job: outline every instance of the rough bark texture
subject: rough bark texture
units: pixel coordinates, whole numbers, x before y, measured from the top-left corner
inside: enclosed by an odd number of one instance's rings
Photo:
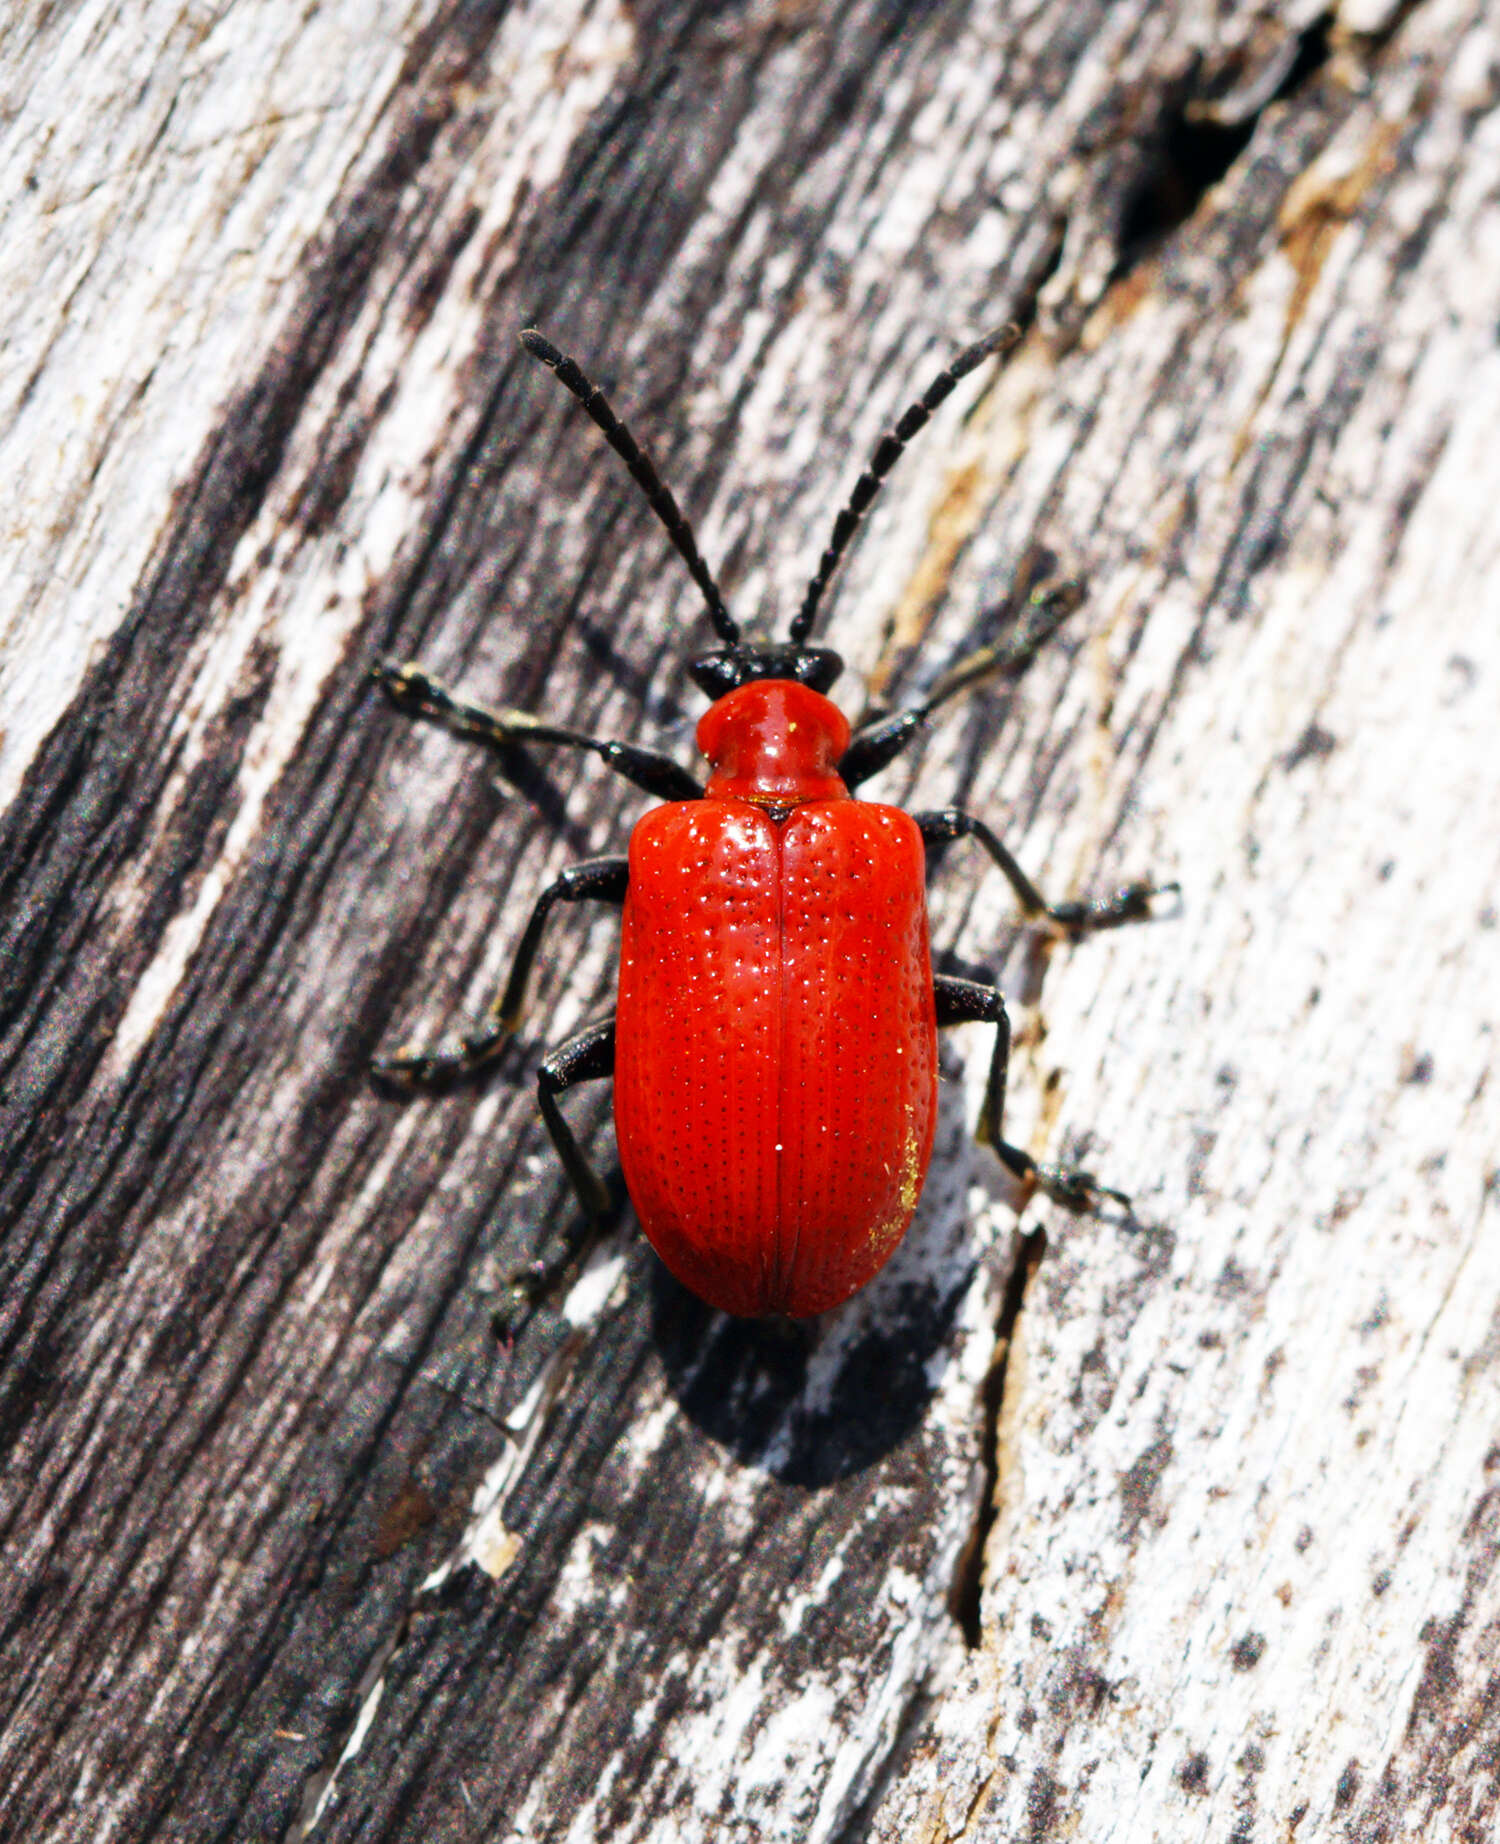
[[[1500,10],[1492,0],[1341,5],[641,0],[192,8],[38,6],[0,45],[8,326],[0,415],[6,519],[0,841],[0,1427],[0,1834],[20,1839],[979,1840],[1489,1840],[1500,1812],[1500,1159],[1497,701],[1500,678]],[[986,814],[1051,893],[1177,875],[1182,903],[1156,924],[1050,953],[1013,924],[1003,882],[956,847],[933,886],[939,964],[1003,976],[1022,1022],[1010,1124],[1024,1145],[1086,1158],[1136,1200],[1129,1216],[1014,1215],[989,1155],[969,1144],[989,1043],[954,1034],[933,1178],[903,1253],[866,1295],[799,1338],[724,1321],[682,1294],[623,1226],[572,1295],[499,1353],[487,1323],[501,1278],[571,1220],[531,1083],[542,1047],[609,1005],[615,923],[572,913],[553,924],[528,1027],[489,1080],[449,1098],[394,1102],[370,1091],[369,1056],[483,1008],[535,894],[567,861],[622,846],[641,800],[594,762],[551,751],[487,760],[371,697],[369,661],[413,656],[475,696],[689,752],[695,700],[676,664],[705,632],[693,588],[595,430],[513,337],[533,316],[607,385],[672,482],[741,617],[783,623],[872,440],[954,347],[1010,315],[1029,329],[1016,355],[970,379],[895,478],[843,574],[824,627],[876,701],[895,702],[1004,625],[1008,582],[1040,550],[1089,578],[1090,597],[1016,692],[978,691],[870,792]],[[593,1088],[570,1111],[608,1163],[607,1094]]]

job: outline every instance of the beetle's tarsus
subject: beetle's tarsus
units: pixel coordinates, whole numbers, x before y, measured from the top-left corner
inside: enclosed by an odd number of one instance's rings
[[[459,698],[417,664],[380,661],[371,666],[370,675],[396,709],[412,719],[432,721],[455,736],[505,754],[525,744],[570,747],[591,752],[628,781],[662,801],[699,799],[704,789],[696,777],[660,751],[587,735],[564,726],[550,724],[527,712],[503,707],[492,708]]]
[[[490,709],[461,699],[417,663],[380,660],[371,665],[370,675],[396,709],[409,717],[433,721],[461,738],[496,747],[508,747],[523,741],[571,740],[570,732],[559,732],[524,713]]]
[[[564,1261],[549,1263],[539,1258],[507,1277],[506,1290],[528,1308],[544,1298],[572,1262],[572,1255]]]
[[[551,1259],[539,1258],[512,1272],[503,1283],[500,1302],[491,1312],[491,1329],[498,1343],[506,1347],[514,1343],[527,1319],[574,1277],[594,1234],[591,1230],[582,1236],[572,1239],[563,1253]]]
[[[1097,1210],[1104,1199],[1111,1199],[1128,1210],[1132,1201],[1127,1194],[1103,1184],[1091,1172],[1051,1165],[1037,1165],[1032,1173],[1035,1187],[1056,1203],[1077,1214],[1085,1214]]]
[[[1037,1192],[1077,1215],[1096,1212],[1106,1198],[1128,1210],[1131,1206],[1130,1195],[1102,1183],[1093,1173],[1073,1167],[1038,1162],[1021,1149],[1002,1141],[996,1142],[981,1129],[977,1137],[991,1145],[1025,1194],[1022,1206]]]
[[[502,1288],[501,1303],[491,1312],[491,1328],[498,1342],[506,1347],[514,1341],[524,1322],[538,1307],[569,1288],[577,1278],[589,1253],[607,1230],[608,1192],[604,1192],[604,1213],[587,1217],[581,1227],[575,1227],[568,1235],[563,1247],[550,1257],[539,1257],[507,1276]]]
[[[382,659],[370,665],[370,676],[395,706],[404,710],[416,709],[426,711],[432,708],[429,702],[432,693],[442,691],[424,670],[414,664]]]
[[[491,1312],[491,1330],[497,1342],[507,1348],[514,1342],[524,1322],[548,1290],[544,1284],[544,1264],[537,1262],[507,1278],[503,1288],[501,1303]]]
[[[1152,918],[1154,898],[1180,891],[1177,881],[1159,884],[1141,880],[1122,887],[1112,896],[1047,905],[1045,917],[1059,932],[1071,940],[1078,940],[1092,933]]]
[[[515,1021],[501,1019],[490,1025],[459,1037],[448,1039],[428,1049],[404,1048],[389,1057],[375,1059],[370,1066],[371,1075],[378,1083],[408,1092],[429,1088],[440,1088],[474,1074],[496,1059],[515,1030]]]

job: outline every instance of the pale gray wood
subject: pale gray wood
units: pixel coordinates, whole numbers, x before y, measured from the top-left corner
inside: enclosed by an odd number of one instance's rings
[[[12,28],[0,52],[9,348],[0,421],[10,512],[0,671],[3,1310],[0,1829],[31,1838],[1487,1839],[1495,1814],[1497,1131],[1496,437],[1500,427],[1500,18],[1483,0],[1355,8],[1041,5],[644,7],[54,9]],[[894,479],[838,581],[823,627],[878,697],[900,697],[995,629],[1013,572],[1038,544],[1089,578],[1089,598],[1014,697],[980,692],[869,792],[985,813],[1053,895],[1152,870],[1184,891],[1157,923],[1051,953],[1013,925],[1003,882],[955,847],[934,887],[934,941],[952,970],[1003,972],[1020,1023],[1011,1132],[1040,1153],[1076,1153],[1136,1198],[1134,1217],[1026,1213],[968,1140],[989,1044],[956,1032],[938,1156],[918,1223],[892,1270],[806,1344],[733,1329],[682,1298],[627,1234],[503,1356],[486,1324],[500,1279],[571,1211],[531,1097],[540,1050],[609,1003],[613,925],[557,924],[522,1044],[477,1092],[399,1106],[368,1091],[366,1058],[480,1009],[501,976],[532,893],[571,860],[622,845],[640,798],[568,757],[488,764],[401,722],[364,691],[373,656],[414,654],[474,695],[688,752],[696,702],[674,662],[706,632],[692,587],[583,416],[513,343],[532,316],[600,378],[661,463],[742,619],[783,624],[869,445],[954,347],[1013,313],[1029,325],[1018,353],[965,385]],[[604,1093],[573,1109],[607,1160]]]

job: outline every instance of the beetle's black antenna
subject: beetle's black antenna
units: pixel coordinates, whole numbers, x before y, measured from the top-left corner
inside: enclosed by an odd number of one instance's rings
[[[788,633],[791,643],[802,644],[810,632],[821,597],[859,523],[904,448],[963,379],[993,353],[1009,350],[1021,339],[1021,330],[1011,323],[997,329],[959,354],[937,377],[922,396],[879,441],[865,471],[861,474],[845,507],[838,513],[829,543]]]
[[[729,613],[714,578],[699,553],[690,526],[652,464],[608,402],[573,359],[557,349],[535,327],[525,327],[518,337],[528,353],[550,369],[576,398],[624,462],[683,559],[704,598],[716,633],[730,646],[740,641],[740,629]]]

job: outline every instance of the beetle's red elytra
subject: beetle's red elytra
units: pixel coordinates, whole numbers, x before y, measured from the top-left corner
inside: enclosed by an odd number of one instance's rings
[[[884,1264],[910,1223],[931,1152],[936,1110],[936,1016],[927,934],[922,835],[905,811],[852,799],[835,766],[849,743],[849,724],[831,702],[802,684],[777,680],[750,683],[714,703],[698,727],[698,743],[713,768],[702,800],[662,806],[644,815],[631,836],[616,1019],[615,1120],[626,1185],[648,1237],[670,1269],[703,1298],[733,1313],[808,1315],[842,1303]]]
[[[586,736],[519,711],[488,709],[456,698],[418,666],[381,662],[373,674],[398,709],[495,748],[544,743],[586,749],[661,802],[635,825],[627,856],[571,866],[537,901],[504,989],[480,1028],[426,1050],[405,1049],[373,1066],[378,1079],[407,1088],[443,1086],[496,1058],[517,1025],[549,913],[558,902],[600,900],[623,907],[617,1010],[547,1056],[537,1073],[540,1111],[584,1211],[564,1250],[518,1277],[517,1312],[573,1271],[589,1237],[613,1216],[611,1195],[579,1147],[556,1099],[579,1081],[614,1076],[616,1137],[626,1185],[648,1239],[672,1273],[710,1304],[733,1314],[803,1317],[839,1306],[876,1274],[900,1243],[915,1211],[930,1158],[937,1110],[937,1028],[962,1021],[993,1022],[997,1032],[979,1133],[1024,1187],[1079,1210],[1122,1195],[1082,1171],[1042,1164],[1004,1140],[1001,1127],[1010,1032],[999,989],[931,971],[925,893],[927,848],[961,837],[974,837],[1010,882],[1024,913],[1072,937],[1149,916],[1153,897],[1177,886],[1136,882],[1099,901],[1048,905],[985,823],[955,808],[916,814],[857,798],[853,790],[907,748],[939,704],[982,677],[1018,674],[1080,598],[1073,583],[1039,588],[1011,645],[983,647],[942,678],[924,700],[855,732],[826,694],[844,667],[836,652],[806,644],[821,596],[871,499],[905,445],[965,374],[1018,337],[1006,327],[960,353],[880,443],[842,512],[785,642],[743,640],[674,500],[623,424],[576,364],[529,327],[521,343],[577,397],[627,465],[700,587],[721,646],[689,662],[688,673],[711,701],[696,734],[711,771],[705,785],[658,751]]]

